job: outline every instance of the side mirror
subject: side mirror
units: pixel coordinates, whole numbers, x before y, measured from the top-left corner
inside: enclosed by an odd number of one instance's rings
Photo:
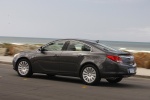
[[[45,51],[43,47],[41,47],[37,50],[41,51],[41,53],[45,53],[43,52]]]
[[[38,50],[38,51],[42,51],[42,47],[41,46]]]

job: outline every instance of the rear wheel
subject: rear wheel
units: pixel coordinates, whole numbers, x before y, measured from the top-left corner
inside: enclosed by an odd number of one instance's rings
[[[105,79],[110,83],[116,83],[120,82],[123,78],[121,77],[114,77],[110,78]]]
[[[17,71],[19,76],[24,77],[28,77],[32,76],[33,73],[32,72],[31,66],[30,62],[26,59],[22,59],[18,61],[17,66]]]
[[[93,85],[98,84],[100,80],[100,76],[98,71],[96,67],[94,65],[88,64],[90,65],[85,65],[81,71],[81,78],[85,84],[89,85]]]

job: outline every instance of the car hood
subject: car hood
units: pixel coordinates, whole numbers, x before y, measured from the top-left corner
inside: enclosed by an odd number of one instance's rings
[[[37,52],[37,50],[30,50],[26,51],[19,52],[22,53],[28,53],[28,54]]]

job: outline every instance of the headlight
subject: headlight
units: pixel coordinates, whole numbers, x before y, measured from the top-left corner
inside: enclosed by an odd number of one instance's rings
[[[20,54],[18,53],[13,56],[15,57],[19,55]]]

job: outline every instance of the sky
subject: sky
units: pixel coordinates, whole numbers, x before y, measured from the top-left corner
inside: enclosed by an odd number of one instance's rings
[[[118,41],[123,41],[146,42],[150,42],[150,0],[0,0],[0,36],[28,37],[52,38],[69,38],[92,39],[101,40]]]

